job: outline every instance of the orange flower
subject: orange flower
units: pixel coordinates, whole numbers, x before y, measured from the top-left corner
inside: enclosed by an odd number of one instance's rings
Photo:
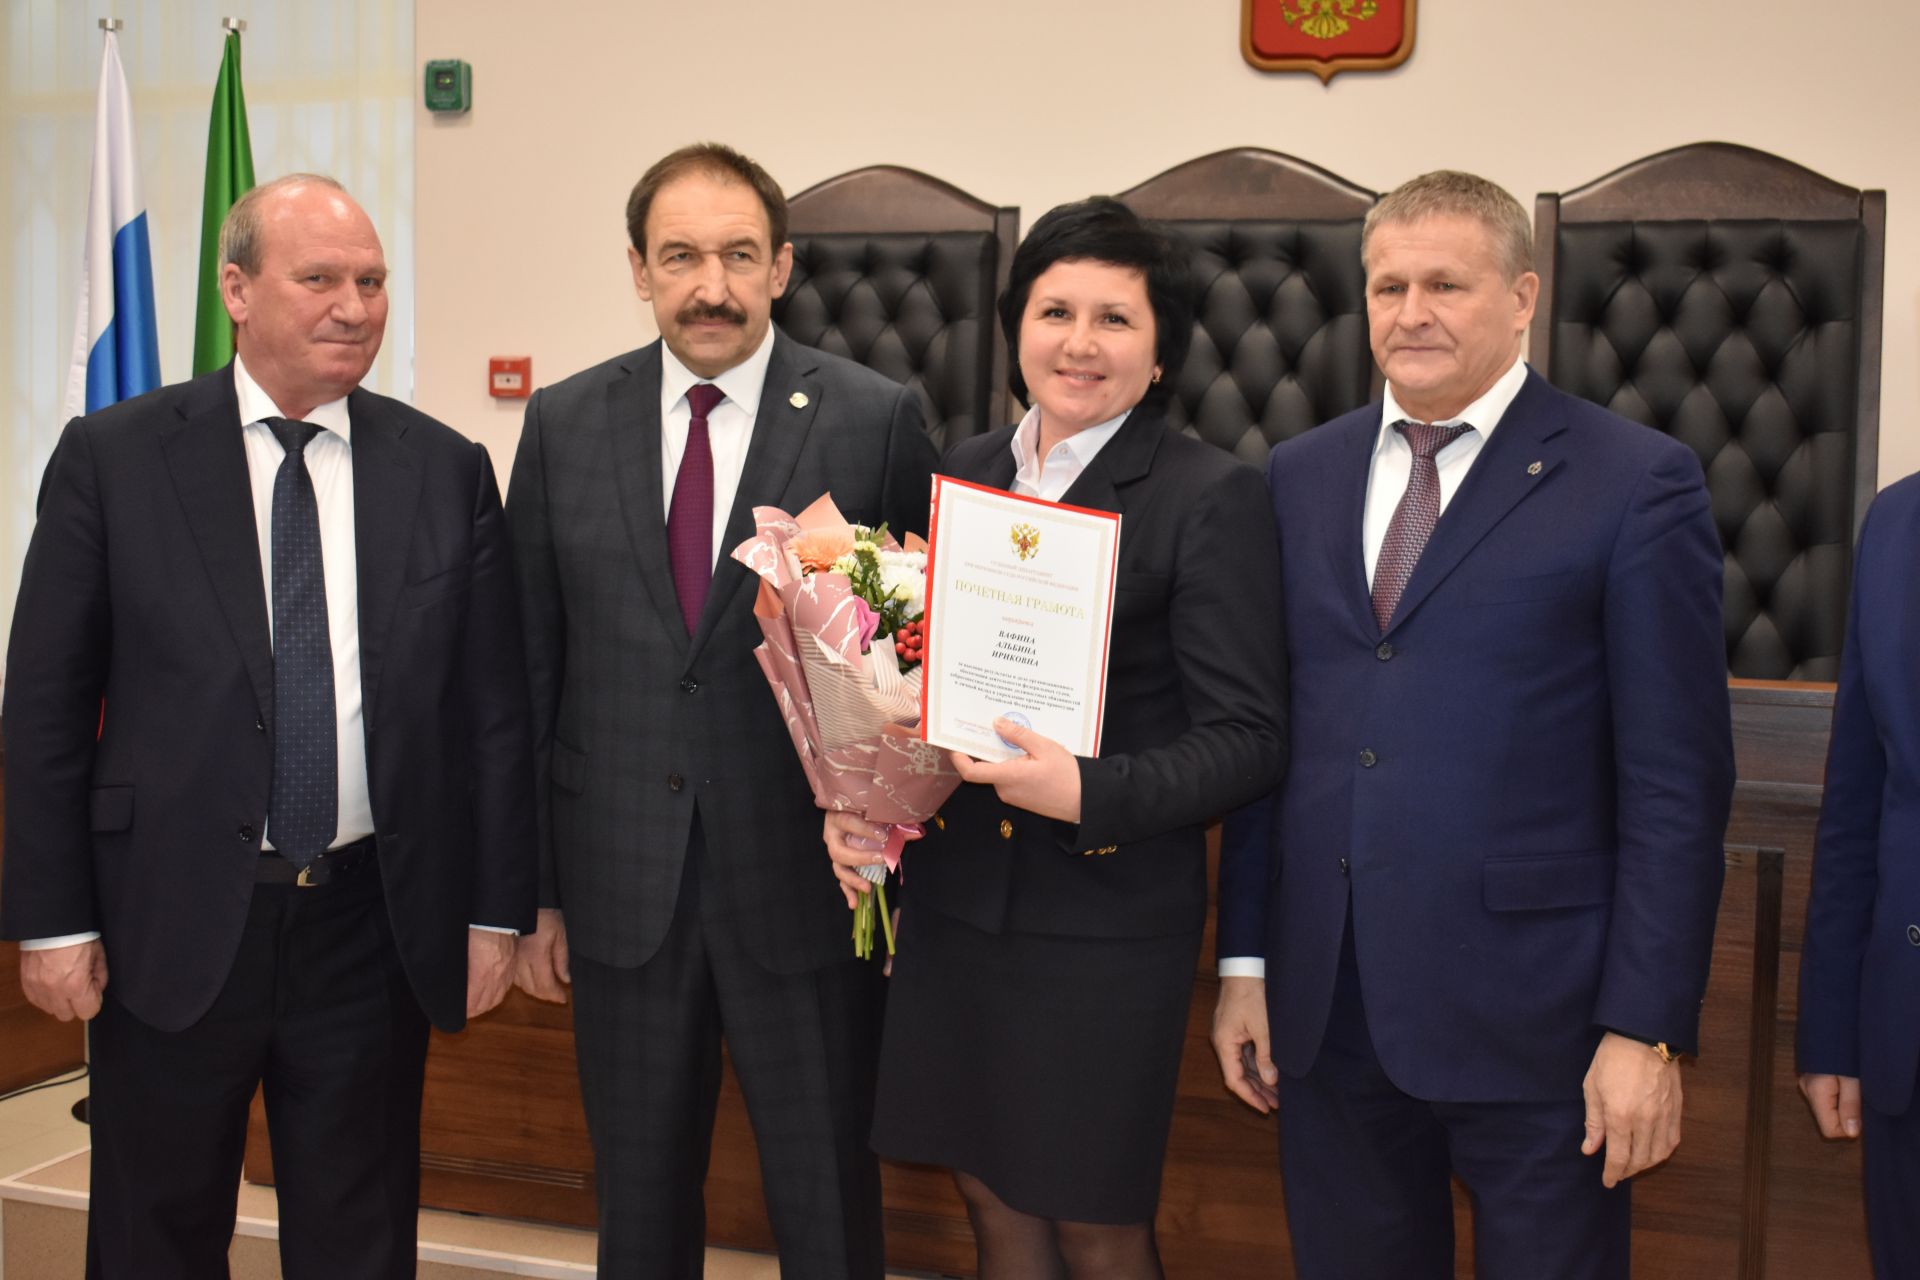
[[[853,551],[854,539],[852,528],[845,526],[802,532],[788,544],[804,569],[810,572],[829,572],[837,560]]]

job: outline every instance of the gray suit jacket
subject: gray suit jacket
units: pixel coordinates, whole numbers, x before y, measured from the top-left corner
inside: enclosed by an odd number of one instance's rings
[[[756,960],[775,972],[800,972],[849,955],[848,916],[821,842],[820,819],[782,719],[752,652],[761,637],[752,612],[758,580],[729,556],[753,532],[752,507],[772,504],[795,514],[827,491],[851,521],[924,533],[935,455],[914,393],[857,364],[776,336],[753,436],[711,590],[695,635],[686,634],[670,572],[665,531],[659,416],[661,357],[658,341],[541,390],[529,402],[506,504],[524,612],[536,737],[542,905],[563,908],[572,949],[603,964],[638,967],[658,949],[672,920],[696,810],[708,852],[704,883]]]

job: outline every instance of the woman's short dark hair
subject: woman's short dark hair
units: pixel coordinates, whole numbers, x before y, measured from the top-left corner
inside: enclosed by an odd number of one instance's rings
[[[1012,389],[1024,404],[1030,394],[1019,367],[1020,324],[1035,280],[1056,263],[1071,260],[1092,261],[1140,271],[1145,277],[1147,295],[1155,321],[1156,359],[1161,368],[1161,381],[1150,386],[1141,403],[1151,405],[1166,400],[1191,342],[1194,312],[1187,253],[1182,243],[1111,196],[1097,196],[1053,208],[1034,223],[1012,257],[1008,287],[998,300],[1000,320],[1009,345]]]

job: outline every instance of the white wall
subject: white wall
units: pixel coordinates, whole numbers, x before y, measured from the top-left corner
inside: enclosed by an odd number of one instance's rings
[[[924,169],[994,203],[1021,206],[1025,224],[1057,202],[1129,186],[1176,163],[1231,145],[1260,145],[1296,155],[1377,190],[1436,166],[1472,169],[1506,185],[1530,208],[1536,192],[1570,189],[1651,151],[1712,138],[1774,151],[1847,184],[1889,192],[1881,459],[1882,484],[1920,467],[1920,148],[1912,133],[1920,117],[1920,8],[1904,3],[1814,8],[1784,0],[1618,0],[1605,4],[1526,0],[1436,0],[1421,6],[1417,49],[1397,72],[1343,74],[1325,87],[1312,75],[1258,73],[1240,59],[1238,0],[946,0],[709,0],[701,4],[627,0],[417,0],[416,57],[463,57],[474,65],[475,109],[449,122],[418,113],[416,403],[488,444],[504,477],[519,428],[519,405],[484,395],[488,355],[532,354],[536,383],[547,383],[654,336],[624,265],[623,198],[646,164],[679,144],[708,137],[733,143],[765,164],[790,193],[849,168],[888,161]]]

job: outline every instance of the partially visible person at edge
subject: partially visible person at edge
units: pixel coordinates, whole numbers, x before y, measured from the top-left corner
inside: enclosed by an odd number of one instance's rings
[[[1122,515],[1102,755],[1078,759],[1060,744],[1003,720],[993,727],[1025,754],[996,764],[955,757],[965,782],[914,846],[884,1039],[873,1144],[886,1157],[951,1167],[975,1232],[983,1280],[1070,1276],[1080,1280],[1143,1280],[1163,1274],[1152,1228],[1208,891],[1202,825],[1272,786],[1283,768],[1285,735],[1279,579],[1273,524],[1258,470],[1168,428],[1164,408],[1193,329],[1184,256],[1169,237],[1114,200],[1100,197],[1054,209],[1036,223],[1016,253],[999,314],[1017,362],[1013,389],[1033,406],[1019,424],[958,444],[943,467],[956,478]],[[866,889],[856,870],[876,857],[848,838],[877,834],[858,817],[828,814],[824,836],[847,898]]]
[[[1920,644],[1920,579],[1914,568],[1920,549],[1920,477],[1909,477],[1883,490],[1869,510],[1861,531],[1833,719],[1801,966],[1797,1042],[1800,1085],[1824,1137],[1861,1140],[1868,1229],[1876,1280],[1916,1280],[1920,1275],[1920,1110],[1913,1105],[1920,1066]]]
[[[1682,1055],[1694,1051],[1718,904],[1733,767],[1721,608],[1722,550],[1698,459],[1681,443],[1553,388],[1521,358],[1538,291],[1526,214],[1511,194],[1474,175],[1441,170],[1412,180],[1375,204],[1361,234],[1371,346],[1386,383],[1384,399],[1277,445],[1267,471],[1280,538],[1292,696],[1292,769],[1278,791],[1225,823],[1219,887],[1220,990],[1213,1040],[1228,1086],[1256,1109],[1279,1108],[1280,1152],[1295,1265],[1303,1278],[1452,1276],[1454,1249],[1449,1173],[1465,1183],[1474,1205],[1475,1270],[1481,1280],[1621,1280],[1629,1274],[1629,1178],[1667,1158],[1681,1138]]]
[[[850,955],[847,911],[819,872],[818,815],[780,710],[754,657],[756,577],[729,554],[754,532],[753,507],[772,504],[795,514],[829,491],[849,520],[924,533],[935,453],[915,393],[856,363],[796,343],[770,322],[793,265],[783,192],[757,163],[718,143],[675,150],[645,171],[627,200],[628,262],[637,296],[650,305],[661,339],[537,391],[528,404],[506,504],[526,622],[536,738],[541,867],[539,930],[521,943],[516,980],[534,996],[559,1000],[571,979],[581,1085],[596,1167],[600,1274],[621,1279],[698,1277],[705,1261],[704,1192],[724,1041],[753,1123],[772,1231],[787,1280],[877,1280],[884,1273],[878,1164],[867,1145],[881,997],[879,969]]]
[[[493,469],[485,449],[414,409],[360,388],[380,346],[388,310],[386,261],[370,219],[332,179],[296,174],[254,188],[233,205],[220,231],[221,289],[237,348],[230,366],[72,421],[49,462],[15,612],[4,713],[8,783],[0,936],[23,939],[22,984],[31,1002],[61,1018],[91,1018],[91,1175],[86,1274],[94,1280],[197,1280],[226,1274],[250,1099],[262,1084],[278,1189],[282,1272],[293,1280],[411,1277],[415,1272],[420,1108],[429,1022],[451,1032],[500,1001],[510,983],[514,931],[533,928],[536,870],[528,703],[512,569]]]

